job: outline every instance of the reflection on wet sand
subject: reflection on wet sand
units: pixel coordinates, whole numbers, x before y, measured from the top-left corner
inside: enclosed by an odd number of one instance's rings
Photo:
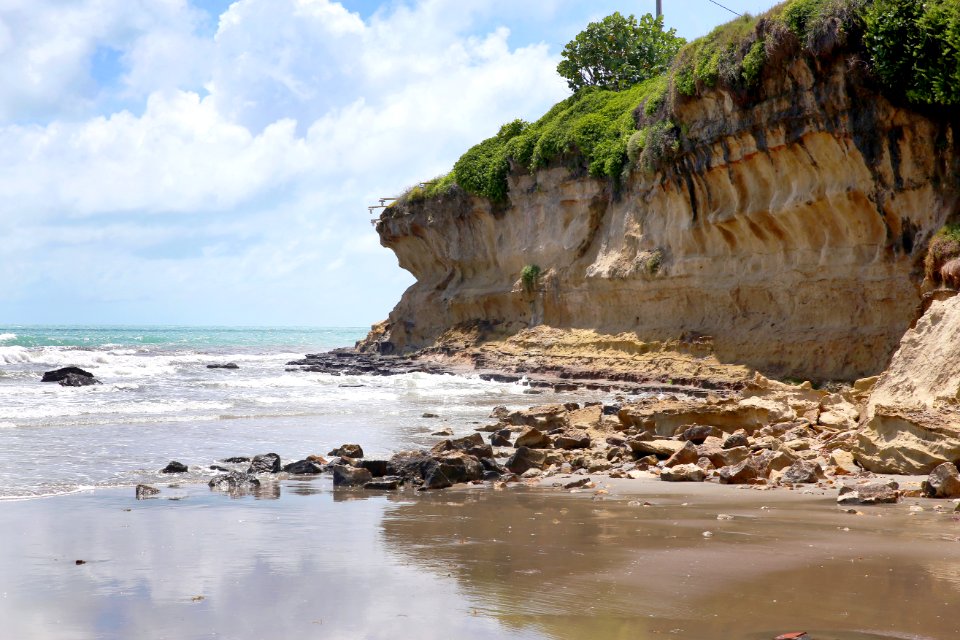
[[[950,611],[960,603],[957,579],[931,568],[960,561],[960,545],[942,532],[955,524],[936,513],[912,517],[903,509],[873,509],[861,515],[846,514],[824,499],[779,500],[769,508],[755,494],[730,492],[727,498],[696,496],[685,506],[678,495],[649,496],[650,507],[628,499],[593,501],[584,496],[548,495],[541,491],[519,491],[509,500],[491,491],[432,494],[388,509],[383,520],[384,547],[403,561],[457,578],[466,592],[483,603],[485,613],[518,631],[526,629],[557,638],[645,638],[666,634],[686,638],[769,638],[787,631],[816,631],[815,639],[889,637],[942,638],[960,629]],[[735,517],[717,520],[719,513]]]
[[[960,603],[958,525],[951,514],[910,513],[904,505],[863,509],[863,516],[838,511],[829,497],[730,490],[720,487],[660,489],[661,483],[646,485],[650,493],[637,498],[519,489],[383,493],[332,489],[328,477],[279,481],[255,495],[234,498],[202,487],[164,487],[158,499],[135,501],[132,489],[0,504],[0,613],[4,636],[43,640],[174,637],[403,638],[591,638],[769,639],[786,631],[810,630],[813,640],[884,638],[948,638],[960,627],[951,614]]]

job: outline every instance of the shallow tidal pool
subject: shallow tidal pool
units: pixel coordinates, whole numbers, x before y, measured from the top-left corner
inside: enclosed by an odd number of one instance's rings
[[[259,495],[232,498],[201,486],[165,487],[156,499],[135,501],[132,489],[104,489],[89,493],[0,504],[0,613],[5,637],[41,639],[158,638],[627,638],[768,639],[785,632],[808,631],[812,640],[886,638],[948,638],[960,631],[960,524],[952,513],[909,511],[909,504],[861,508],[857,514],[836,507],[831,496],[737,490],[729,487],[625,481],[604,494],[540,488],[476,488],[388,494],[334,490],[327,478],[266,483]]]

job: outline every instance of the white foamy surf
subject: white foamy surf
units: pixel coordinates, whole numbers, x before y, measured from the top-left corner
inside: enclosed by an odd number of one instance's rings
[[[309,353],[352,344],[365,330],[313,330],[174,328],[17,328],[15,343],[0,348],[0,498],[41,496],[76,491],[79,487],[125,485],[161,480],[156,471],[175,459],[190,465],[193,480],[202,479],[216,461],[229,456],[276,452],[286,461],[326,452],[345,442],[360,442],[369,455],[387,455],[400,449],[432,445],[436,439],[429,434],[446,426],[463,435],[485,422],[495,404],[518,407],[557,399],[550,394],[531,397],[525,385],[486,382],[476,377],[416,373],[384,377],[335,375],[288,370],[287,362]],[[44,371],[75,365],[94,374],[102,384],[74,389],[39,381]],[[238,369],[210,369],[207,364],[237,363]],[[440,415],[438,419],[422,417],[426,413]]]

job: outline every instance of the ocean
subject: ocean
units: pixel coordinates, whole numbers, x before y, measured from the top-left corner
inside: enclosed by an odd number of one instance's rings
[[[335,375],[286,370],[286,363],[305,355],[351,345],[366,334],[367,328],[94,326],[6,326],[0,326],[0,499],[22,499],[58,495],[97,488],[172,480],[156,472],[173,459],[191,466],[186,482],[202,482],[216,473],[208,467],[225,457],[275,452],[286,462],[324,453],[346,442],[360,442],[368,456],[386,456],[398,450],[433,445],[438,437],[429,435],[446,427],[463,436],[488,420],[493,407],[500,404],[518,408],[559,399],[549,392],[533,397],[525,384],[486,382],[475,376],[434,375],[419,373],[385,377]],[[44,371],[75,365],[94,374],[103,384],[76,389],[39,381]],[[237,363],[238,369],[208,369],[207,364]]]

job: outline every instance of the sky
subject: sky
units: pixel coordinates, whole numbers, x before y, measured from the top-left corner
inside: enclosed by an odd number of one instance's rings
[[[614,12],[641,14],[654,11],[655,1],[481,0],[0,0],[0,324],[146,324],[364,326],[383,320],[413,279],[378,241],[366,206],[449,170],[461,153],[516,117],[535,120],[570,92],[555,70],[562,49],[587,23]],[[708,0],[663,0],[666,24],[690,40],[735,16]],[[721,0],[734,11],[758,13],[776,4],[774,0]]]

